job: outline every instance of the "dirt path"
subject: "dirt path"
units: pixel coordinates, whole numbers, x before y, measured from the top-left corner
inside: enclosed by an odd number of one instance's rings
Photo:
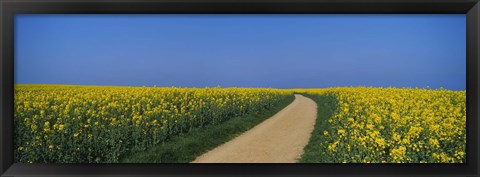
[[[292,103],[272,117],[268,119],[251,129],[230,141],[198,157],[193,163],[295,163],[299,157],[303,154],[303,148],[308,142],[315,123],[317,111],[317,106],[314,101],[301,95],[295,95],[295,99]]]

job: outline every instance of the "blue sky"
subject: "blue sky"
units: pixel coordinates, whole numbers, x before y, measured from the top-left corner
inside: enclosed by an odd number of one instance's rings
[[[197,15],[31,15],[25,14],[15,16],[15,83],[98,85],[163,86],[198,87],[214,86],[231,87],[260,87],[293,88],[330,87],[334,86],[419,87],[444,88],[457,90],[466,88],[466,43],[465,14],[447,15]]]

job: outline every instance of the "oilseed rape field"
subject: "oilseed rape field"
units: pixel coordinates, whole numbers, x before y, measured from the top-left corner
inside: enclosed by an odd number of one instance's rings
[[[216,88],[197,89],[193,88],[157,88],[123,87],[79,86],[49,85],[15,85],[15,110],[14,114],[15,130],[15,151],[14,155],[17,162],[24,163],[81,163],[118,162],[120,156],[125,152],[144,150],[165,140],[170,136],[185,132],[195,127],[200,127],[210,124],[218,124],[232,117],[262,111],[268,108],[283,97],[291,94],[287,91],[272,89]]]
[[[299,90],[314,95],[320,95],[333,98],[329,104],[335,104],[331,115],[325,119],[323,128],[317,130],[317,135],[321,140],[319,144],[312,145],[317,152],[310,154],[310,157],[305,157],[304,161],[339,163],[464,163],[466,159],[465,149],[466,143],[466,92],[462,91],[418,89],[376,88],[330,88],[327,89]]]
[[[15,148],[14,158],[17,163],[118,163],[121,157],[132,152],[143,151],[162,143],[180,134],[212,125],[222,126],[223,122],[235,117],[263,112],[270,109],[286,98],[296,94],[304,95],[316,102],[318,109],[316,124],[304,153],[299,162],[332,163],[464,163],[466,159],[466,92],[438,89],[343,87],[311,89],[236,88],[202,88],[87,86],[53,85],[16,85],[14,98]]]

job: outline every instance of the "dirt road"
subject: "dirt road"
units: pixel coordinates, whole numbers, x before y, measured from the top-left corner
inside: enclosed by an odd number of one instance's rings
[[[315,123],[317,111],[317,106],[314,101],[301,95],[295,95],[295,99],[292,103],[272,117],[266,120],[253,128],[230,141],[198,157],[193,163],[295,163],[303,153],[303,148],[308,142]]]

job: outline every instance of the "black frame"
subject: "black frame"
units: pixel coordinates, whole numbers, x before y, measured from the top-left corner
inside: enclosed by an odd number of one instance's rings
[[[206,176],[341,176],[479,176],[480,172],[479,120],[478,113],[479,87],[479,76],[480,8],[479,0],[243,0],[105,0],[0,0],[1,25],[0,52],[1,56],[0,83],[1,92],[0,97],[0,175],[5,176]],[[182,14],[316,14],[455,14],[466,14],[467,28],[467,67],[467,163],[463,164],[19,164],[13,163],[13,136],[14,48],[14,14],[32,14]]]

